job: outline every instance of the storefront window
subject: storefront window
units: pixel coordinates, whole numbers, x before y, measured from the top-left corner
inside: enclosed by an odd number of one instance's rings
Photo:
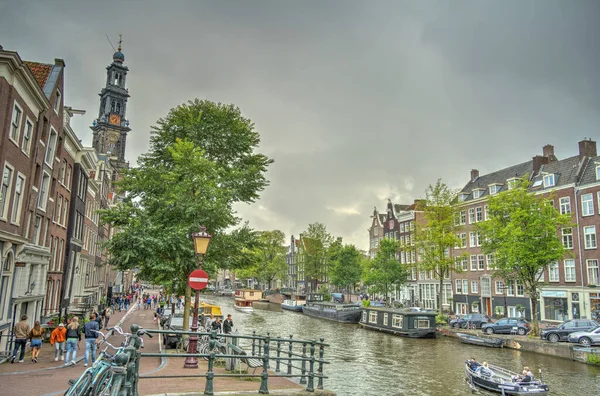
[[[591,313],[592,319],[599,320],[600,320],[600,293],[590,293],[590,303]]]
[[[563,321],[568,320],[567,303],[567,298],[554,298],[544,297],[545,315],[545,320]]]

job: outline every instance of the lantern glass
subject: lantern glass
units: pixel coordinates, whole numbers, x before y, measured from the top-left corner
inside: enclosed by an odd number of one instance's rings
[[[195,253],[205,255],[207,251],[208,246],[210,242],[210,236],[208,235],[194,234],[194,241]]]

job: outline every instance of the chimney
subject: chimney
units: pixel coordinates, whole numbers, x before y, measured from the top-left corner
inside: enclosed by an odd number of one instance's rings
[[[590,139],[583,138],[585,139],[579,142],[579,158],[582,159],[585,157],[589,158],[597,156],[596,143],[596,142]]]
[[[549,144],[543,147],[543,156],[547,158],[548,158],[549,162],[553,162],[558,160],[557,159],[554,153],[554,146]]]
[[[55,66],[60,66],[64,68],[66,65],[65,66],[65,62],[64,60],[59,58],[55,58]]]
[[[479,176],[479,171],[476,169],[472,169],[471,172],[471,181],[475,181]]]
[[[536,155],[538,156],[534,156],[532,160],[533,164],[533,175],[530,176],[532,176],[537,174],[540,170],[542,165],[547,164],[550,162],[548,157],[542,156]]]

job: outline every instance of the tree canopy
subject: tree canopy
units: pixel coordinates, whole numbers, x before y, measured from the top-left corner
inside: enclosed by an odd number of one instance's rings
[[[307,292],[315,292],[318,281],[325,279],[328,275],[328,250],[334,239],[332,235],[328,233],[325,225],[318,222],[317,223],[309,224],[308,229],[301,234],[303,262],[303,268],[305,281],[308,286]]]
[[[361,279],[362,275],[362,262],[363,258],[361,252],[353,245],[342,245],[340,237],[331,245],[329,254],[330,268],[330,282],[334,285],[341,288],[347,288],[349,292]]]
[[[262,231],[258,233],[255,246],[247,251],[251,261],[251,265],[240,271],[237,275],[243,278],[254,278],[271,289],[271,284],[275,279],[284,280],[287,278],[288,265],[285,260],[285,256],[286,250],[284,246],[285,234],[277,229],[270,231]]]
[[[375,291],[383,293],[386,297],[386,303],[388,303],[389,292],[392,290],[392,286],[398,287],[407,283],[409,272],[407,266],[400,264],[396,255],[399,250],[399,242],[393,239],[386,238],[381,240],[377,251],[374,258],[366,263],[364,275],[364,280],[365,284],[371,286]]]

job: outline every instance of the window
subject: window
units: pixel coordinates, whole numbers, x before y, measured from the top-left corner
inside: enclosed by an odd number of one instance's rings
[[[478,207],[477,209],[476,207],[476,221],[479,222],[483,221],[483,212],[482,207]]]
[[[400,233],[404,233],[405,231],[405,223],[400,223]],[[409,228],[407,227],[406,227],[407,229]]]
[[[565,282],[575,282],[576,280],[575,265],[575,260],[573,259],[566,259],[564,260]]]
[[[543,178],[543,183],[545,188],[555,186],[555,175],[553,174],[545,174]]]
[[[459,201],[464,201],[468,198],[469,194],[467,193],[463,193],[459,194],[459,198],[458,196]]]
[[[572,228],[563,228],[562,231],[562,238],[563,244],[566,249],[573,249],[573,239]]]
[[[62,226],[66,226],[67,219],[68,203],[69,202],[65,197],[64,202],[62,209],[62,217],[60,223]]]
[[[473,198],[475,199],[480,198],[483,194],[483,190],[479,189],[475,189],[474,191],[473,189]]]
[[[365,309],[362,313],[362,320],[360,320],[364,323],[368,322],[367,321],[367,312]]]
[[[514,282],[510,281],[506,283],[506,294],[509,296],[514,296]]]
[[[475,213],[474,208],[470,208],[469,211],[469,224],[475,223]]]
[[[21,127],[23,112],[19,105],[15,101],[13,108],[9,137],[18,147],[18,143],[20,135]]]
[[[13,176],[13,168],[7,164],[5,164],[0,192],[0,218],[6,218],[8,209],[9,197],[11,193],[12,182]]]
[[[558,282],[560,281],[559,274],[559,270],[558,263],[553,263],[548,266],[549,280],[551,282]]]
[[[394,314],[392,317],[392,327],[398,328],[402,328],[403,326],[403,315],[398,315]]]
[[[521,284],[518,280],[517,283],[517,291],[516,295],[519,296],[524,296],[524,288],[523,284]]]
[[[391,229],[393,229],[395,225],[394,222],[394,220],[390,220],[388,224],[388,228]]]
[[[512,178],[507,180],[508,188],[510,190],[518,186],[519,180],[516,178]]]
[[[50,131],[50,135],[46,149],[45,162],[51,169],[53,166],[53,160],[55,155],[55,151],[57,139],[58,136],[55,130],[51,127]]]
[[[562,214],[571,213],[570,197],[562,197],[564,198],[560,198],[559,203],[560,201],[560,213]]]
[[[370,311],[369,314],[369,323],[377,323],[378,312]]]
[[[32,240],[33,244],[38,245],[39,243],[39,239],[41,232],[42,223],[42,219],[41,216],[36,216],[35,220],[33,237]]]
[[[465,233],[461,233],[459,237],[460,239],[460,247],[462,248],[466,248],[467,246],[467,234]]]
[[[71,179],[72,169],[71,165],[68,165],[67,168],[65,180],[65,185],[70,191],[71,187]],[[374,234],[377,235],[377,228],[375,228],[375,230]]]
[[[481,289],[482,295],[487,296],[491,296],[491,278],[486,276],[481,278]]]
[[[462,280],[457,279],[455,282],[456,286],[456,294],[461,294],[463,293],[462,288]]]
[[[61,95],[60,91],[57,90],[56,92],[55,99],[56,99],[54,105],[54,111],[58,114],[60,110],[61,102]]]
[[[485,270],[485,264],[484,255],[480,254],[479,256],[478,254],[478,270]]]
[[[46,208],[48,196],[48,192],[50,180],[50,176],[48,173],[44,172],[42,180],[39,191],[38,202],[37,207],[43,210],[47,209]]]
[[[414,221],[410,221],[409,225],[410,231],[414,231]],[[411,235],[411,239],[412,241],[412,237]]]
[[[477,255],[471,255],[470,258],[471,267],[471,271],[476,271],[477,269]]]
[[[488,254],[486,255],[487,263],[487,269],[489,270],[493,270],[497,269],[495,267],[494,258],[493,254]]]
[[[594,214],[593,196],[590,192],[589,194],[584,194],[581,196],[582,210],[582,215],[585,216],[589,216]]]
[[[415,323],[415,328],[421,329],[422,328],[428,328],[430,327],[429,320],[427,319],[416,319],[414,325]]]
[[[460,211],[460,223],[461,225],[465,225],[466,223],[466,211]]]
[[[54,218],[54,222],[61,224],[61,217],[62,211],[63,197],[60,195],[58,195],[56,204],[55,205]]]
[[[487,220],[489,219],[488,206],[489,205],[485,205],[484,208],[484,220],[488,221]]]
[[[596,165],[596,180],[600,180],[600,165]]]
[[[594,249],[597,247],[596,236],[595,226],[587,226],[585,227],[584,227],[585,249]]]
[[[477,294],[478,292],[478,282],[476,281],[472,281],[471,284],[471,290],[473,294]]]
[[[498,193],[501,187],[500,185],[493,185],[489,186],[489,191],[490,195],[492,195]]]
[[[21,147],[23,152],[28,156],[30,155],[31,139],[32,139],[33,129],[33,124],[28,118],[25,125],[23,139]]]
[[[383,315],[383,326],[388,326],[388,322],[389,314],[385,313]]]
[[[594,285],[599,286],[600,284],[598,260],[596,259],[588,259],[587,261],[586,259],[588,278],[588,285]]]
[[[501,281],[496,281],[495,284],[495,293],[498,294],[503,294],[504,292],[504,283]]]
[[[469,294],[469,281],[467,280],[462,280],[462,285],[463,293],[465,294]]]
[[[15,224],[20,224],[21,211],[22,205],[23,195],[23,191],[25,183],[25,178],[20,172],[17,176],[13,201],[13,205],[11,217],[11,222]]]
[[[477,245],[477,233],[475,232],[470,232],[470,247],[476,247]]]

